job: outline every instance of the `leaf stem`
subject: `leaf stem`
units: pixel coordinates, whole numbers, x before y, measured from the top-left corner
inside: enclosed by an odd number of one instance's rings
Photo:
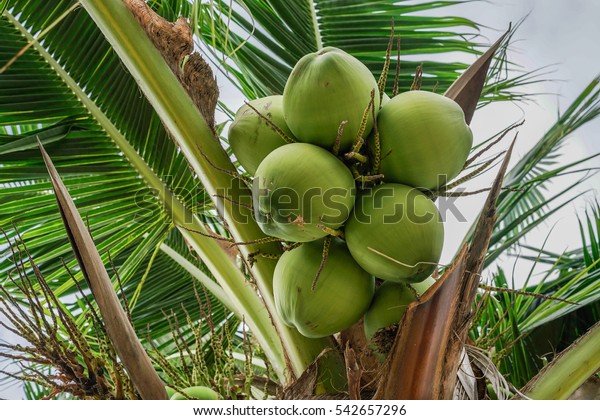
[[[521,391],[528,397],[537,400],[560,399],[567,399],[589,378],[600,368],[600,327],[600,322],[594,325],[586,334],[572,344],[539,372]]]

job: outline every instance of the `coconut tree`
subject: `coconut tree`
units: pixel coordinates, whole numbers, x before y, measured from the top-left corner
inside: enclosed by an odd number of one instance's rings
[[[308,394],[348,389],[343,360],[333,338],[307,338],[276,316],[272,279],[277,259],[259,258],[251,267],[247,257],[259,253],[277,257],[283,251],[265,238],[244,202],[251,195],[231,154],[224,129],[234,113],[220,97],[208,61],[219,79],[233,84],[248,100],[282,92],[291,69],[300,58],[327,45],[342,48],[363,62],[377,78],[385,70],[386,52],[393,24],[400,38],[403,57],[419,55],[418,63],[403,58],[397,77],[385,77],[383,88],[390,94],[411,89],[416,66],[424,68],[421,82],[443,93],[470,64],[440,60],[439,53],[477,53],[482,46],[477,40],[478,24],[465,18],[416,16],[411,13],[449,7],[455,2],[423,2],[408,5],[391,1],[353,2],[214,1],[209,4],[175,0],[138,1],[58,0],[39,1],[13,0],[2,2],[0,65],[1,226],[6,231],[0,264],[5,302],[15,309],[9,318],[44,318],[44,301],[52,301],[61,315],[54,328],[71,333],[81,355],[69,360],[69,343],[55,343],[68,361],[115,360],[111,341],[101,332],[103,323],[65,233],[39,143],[45,148],[89,229],[99,255],[123,301],[134,330],[153,357],[155,367],[165,381],[177,389],[204,383],[233,398],[274,394],[273,385],[297,392],[296,383],[310,384]],[[532,258],[550,265],[546,280],[516,294],[503,271],[491,274],[494,283],[475,298],[477,313],[469,336],[476,347],[486,350],[490,359],[471,355],[481,368],[491,361],[517,388],[527,383],[542,367],[531,356],[545,353],[544,331],[556,325],[563,327],[554,339],[559,349],[567,347],[597,320],[598,215],[592,211],[582,223],[583,247],[561,256],[532,248]],[[586,169],[585,162],[553,161],[558,148],[570,133],[599,115],[599,79],[595,79],[526,156],[510,165],[496,203],[497,217],[484,263],[488,266],[521,243],[524,237],[570,199],[570,187],[558,192],[545,192],[554,177]],[[536,81],[531,74],[505,78],[505,49],[501,49],[489,73],[478,104],[521,98],[518,86]],[[49,381],[40,365],[58,365],[52,358],[30,357],[18,377],[27,380],[30,395],[40,395],[49,386],[83,396]],[[112,369],[111,383],[121,382],[127,385],[112,397],[138,396],[118,365]],[[32,342],[39,330],[12,328]],[[573,382],[575,387],[594,372],[581,372]],[[586,351],[597,340],[593,336],[577,348]],[[39,290],[44,290],[44,300],[31,298]],[[224,117],[214,120],[216,107]],[[539,396],[552,399],[552,390]],[[576,366],[577,356],[566,360]],[[490,142],[475,147],[483,151]],[[15,266],[21,282],[15,282]]]

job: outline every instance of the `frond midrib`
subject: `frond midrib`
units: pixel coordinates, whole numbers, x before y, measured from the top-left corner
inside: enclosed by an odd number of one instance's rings
[[[321,34],[318,21],[318,16],[317,14],[314,0],[307,0],[309,4],[310,11],[312,19],[314,36],[316,45],[316,50],[319,50],[323,48],[323,43]]]

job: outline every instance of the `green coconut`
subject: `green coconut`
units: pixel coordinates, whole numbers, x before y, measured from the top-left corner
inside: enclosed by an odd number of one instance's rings
[[[181,390],[192,399],[203,400],[218,400],[222,397],[219,394],[210,388],[203,386],[192,386]],[[177,392],[170,397],[171,400],[187,400],[188,398],[181,393]]]
[[[381,101],[381,106],[383,106],[388,103],[391,99],[390,96],[385,93],[384,94]]]
[[[397,282],[420,282],[432,274],[441,256],[444,237],[443,223],[435,205],[428,197],[418,190],[409,186],[389,183],[379,185],[358,198],[354,210],[345,227],[345,236],[351,254],[361,267],[380,279]]]
[[[296,329],[304,336],[313,338],[329,336],[350,327],[361,318],[370,305],[374,291],[374,279],[353,260],[344,242],[338,239],[332,239],[327,260],[312,291],[312,285],[321,264],[324,239],[303,244],[299,247],[282,255],[275,268],[273,284],[276,311],[285,324]]]
[[[299,140],[329,149],[334,145],[339,127],[342,121],[348,121],[344,129],[341,141],[341,151],[348,150],[352,145],[359,131],[363,115],[371,99],[371,91],[375,91],[375,109],[378,110],[380,102],[377,82],[367,67],[348,53],[333,47],[326,47],[315,53],[308,54],[300,59],[292,71],[285,85],[283,96],[284,117],[289,128]],[[368,135],[373,126],[372,116],[370,112],[364,137]]]
[[[327,235],[321,226],[333,229],[339,228],[349,216],[354,205],[355,197],[355,183],[350,170],[334,155],[317,146],[303,143],[292,143],[278,148],[268,155],[258,167],[253,181],[253,198],[256,221],[265,234],[294,242],[306,242],[321,238]]]
[[[286,143],[277,131],[266,121],[257,114],[249,105],[245,104],[237,111],[234,121],[229,129],[228,140],[234,154],[241,165],[250,175],[254,175],[257,168],[264,158],[272,151]],[[248,103],[257,110],[288,136],[293,139],[293,135],[287,126],[283,114],[283,101],[281,95],[273,95],[251,101]]]
[[[167,386],[165,387],[167,394],[167,395],[169,399],[173,397],[177,392],[176,390],[169,386]]]
[[[434,190],[450,181],[460,173],[467,159],[472,145],[473,137],[470,127],[466,124],[463,110],[456,102],[439,94],[423,91],[410,91],[397,95],[382,107],[378,115],[378,128],[380,139],[382,161],[380,168],[386,182],[400,183],[430,190]]]
[[[365,335],[367,340],[371,340],[377,331],[387,328],[399,323],[410,303],[414,302],[416,298],[415,292],[420,296],[436,281],[431,277],[429,277],[421,282],[412,284],[410,288],[405,284],[390,282],[384,282],[376,291],[371,304],[363,319]]]

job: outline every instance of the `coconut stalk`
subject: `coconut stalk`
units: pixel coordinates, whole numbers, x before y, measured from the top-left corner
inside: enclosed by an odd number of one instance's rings
[[[161,118],[163,123],[201,181],[207,193],[211,196],[233,238],[238,242],[252,242],[265,236],[254,221],[250,210],[235,204],[251,196],[249,189],[240,181],[232,179],[231,174],[235,172],[235,168],[201,113],[124,2],[120,0],[82,0],[81,3],[111,44],[128,70],[139,84],[140,88]],[[307,339],[294,330],[286,326],[275,315],[272,288],[272,279],[275,261],[261,258],[251,271],[275,328],[271,332],[268,341],[277,347],[271,354],[271,363],[278,372],[286,371],[281,382],[286,383],[300,375],[329,344],[328,339]],[[280,252],[274,245],[262,244],[259,250],[276,254]],[[239,247],[244,257],[259,249],[253,245]],[[250,308],[243,307],[245,320],[251,321],[255,315]],[[127,5],[142,7],[143,2],[127,0]],[[239,293],[235,287],[228,288],[234,296]],[[269,334],[267,325],[261,325],[265,335]],[[273,344],[277,336],[281,343]],[[265,339],[260,344],[265,345]]]

